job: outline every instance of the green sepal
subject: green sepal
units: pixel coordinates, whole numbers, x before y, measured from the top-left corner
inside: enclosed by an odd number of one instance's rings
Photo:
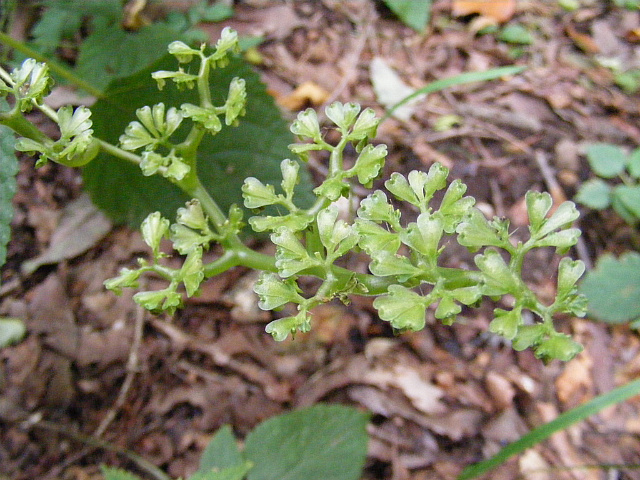
[[[292,231],[296,232],[304,230],[313,221],[313,217],[307,213],[301,211],[281,216],[256,216],[249,218],[249,223],[255,232],[276,231],[284,227]]]
[[[374,138],[376,135],[377,128],[380,121],[374,110],[370,108],[365,108],[358,116],[353,126],[352,130],[347,137],[349,141],[358,140],[365,140],[369,138]]]
[[[503,247],[508,240],[503,237],[506,232],[506,224],[500,222],[496,219],[490,223],[481,211],[476,208],[471,208],[467,217],[455,228],[458,235],[457,240],[460,245],[467,247],[471,252],[476,251],[482,247],[487,246],[494,246]]]
[[[424,272],[419,268],[413,265],[407,257],[401,255],[397,255],[387,251],[382,251],[372,254],[373,259],[369,266],[371,273],[377,276],[396,276],[401,283],[405,282],[409,279],[420,275]]]
[[[296,315],[275,320],[266,325],[265,331],[273,336],[274,340],[279,341],[283,341],[291,334],[295,334],[297,331],[306,332],[310,331],[310,323],[311,319],[310,315],[307,311],[303,310]]]
[[[515,338],[522,324],[522,307],[516,307],[509,311],[498,308],[494,309],[494,318],[489,325],[489,330],[493,333],[497,334],[511,340]]]
[[[105,280],[104,283],[105,288],[113,292],[117,295],[122,295],[122,288],[136,288],[140,286],[138,280],[142,273],[142,271],[138,269],[134,270],[124,267],[120,269],[118,276]]]
[[[298,113],[296,120],[290,125],[290,131],[295,135],[301,138],[307,138],[317,142],[322,138],[316,111],[308,107],[308,109]],[[323,149],[323,146],[312,144],[301,144],[302,145],[310,145],[313,147],[307,147],[305,151],[311,149],[316,150]],[[292,147],[297,147],[299,144],[295,144],[289,147],[293,151]]]
[[[217,110],[210,108],[205,108],[188,103],[183,103],[180,108],[181,113],[184,118],[189,118],[194,122],[200,125],[211,134],[214,135],[218,133],[222,128],[222,123],[218,116]]]
[[[168,46],[168,51],[170,54],[175,56],[179,63],[188,63],[194,58],[192,57],[200,54],[200,51],[192,48],[183,42],[179,41],[172,41]]]
[[[249,177],[245,179],[242,188],[242,192],[244,200],[244,204],[246,208],[253,209],[271,205],[279,201],[279,197],[275,192],[273,185],[264,185],[261,181],[254,177]]]
[[[342,132],[345,134],[354,123],[361,109],[360,105],[353,103],[349,103],[343,104],[339,102],[335,102],[325,108],[325,113],[332,122],[339,127]]]
[[[318,213],[317,217],[318,233],[321,241],[327,251],[327,255],[335,259],[352,249],[358,243],[359,237],[355,230],[343,220],[338,218],[338,208],[334,203]]]
[[[401,213],[390,204],[384,192],[378,190],[361,201],[360,206],[357,212],[358,217],[364,220],[369,220],[378,223],[385,222],[392,226],[395,229],[400,227],[399,223],[400,219]]]
[[[371,221],[357,218],[354,227],[360,236],[359,245],[367,254],[371,255],[376,252],[387,251],[393,254],[397,253],[401,243],[400,234],[392,232]]]
[[[286,198],[291,199],[294,194],[294,190],[299,181],[299,173],[300,165],[296,162],[289,159],[285,159],[281,162],[280,167],[283,179],[281,183],[282,190],[284,191]]]
[[[186,290],[187,296],[191,297],[197,292],[204,278],[204,271],[202,261],[202,256],[203,252],[202,247],[198,246],[192,248],[188,253],[183,265],[178,274],[177,279],[183,282]]]
[[[336,201],[340,197],[349,195],[350,187],[348,183],[343,180],[341,176],[335,176],[326,179],[320,186],[316,187],[313,191],[316,195],[324,197],[332,201]]]
[[[405,231],[401,233],[402,242],[426,257],[428,261],[434,265],[441,251],[438,246],[444,232],[443,224],[442,220],[425,213],[418,215],[417,221],[410,224]]]
[[[133,299],[137,304],[154,313],[166,312],[171,316],[182,304],[182,297],[176,290],[176,283],[171,283],[167,288],[156,291],[151,291],[139,292],[134,295]]]
[[[247,95],[246,90],[246,83],[244,79],[235,76],[230,83],[228,96],[224,106],[225,116],[225,123],[227,126],[236,125],[239,117],[244,116],[246,112]]]
[[[163,218],[159,212],[155,212],[148,215],[142,223],[140,229],[145,243],[152,249],[153,257],[156,259],[166,255],[159,251],[161,239],[168,233],[170,223],[168,219]]]
[[[450,234],[454,233],[459,224],[469,213],[475,202],[474,197],[463,197],[468,187],[460,180],[456,179],[450,184],[445,193],[444,197],[438,210],[437,215],[441,217],[443,221],[443,227],[445,232]]]
[[[501,295],[508,293],[517,293],[521,287],[521,281],[518,276],[513,272],[505,262],[499,252],[493,249],[487,249],[484,254],[476,255],[474,261],[483,274],[484,278],[483,289],[483,294],[488,296]]]
[[[566,254],[570,248],[576,244],[581,234],[581,230],[577,228],[570,228],[558,232],[554,232],[541,239],[536,241],[536,246],[539,247],[549,246],[556,247],[556,254]]]
[[[258,280],[255,284],[253,289],[260,299],[258,305],[262,310],[274,310],[290,302],[299,303],[305,300],[300,295],[294,279],[283,280],[276,274],[269,272],[262,272]]]
[[[182,207],[177,210],[176,221],[180,224],[195,230],[204,231],[209,231],[208,220],[202,208],[200,201],[196,199],[192,199],[186,203],[185,207]]]
[[[525,196],[525,200],[529,221],[529,229],[532,236],[536,234],[540,229],[548,213],[552,206],[553,202],[551,195],[545,192],[528,191]]]
[[[280,230],[272,234],[270,238],[277,247],[275,264],[281,277],[286,278],[291,276],[303,270],[319,265],[319,261],[311,257],[303,245],[297,238],[294,232],[286,228],[281,228]]]
[[[534,349],[536,357],[546,361],[556,359],[563,361],[569,361],[582,351],[583,347],[575,341],[568,335],[556,332],[553,332],[550,336],[539,343]]]
[[[373,304],[382,320],[389,321],[393,328],[402,331],[417,331],[423,329],[425,325],[425,316],[428,300],[424,297],[400,285],[391,285],[388,289],[388,294],[377,297],[374,301]]]
[[[353,167],[345,172],[350,176],[357,174],[358,180],[362,185],[367,185],[373,180],[378,177],[384,165],[387,153],[387,149],[386,145],[381,145],[375,146],[368,144],[361,151]]]
[[[570,224],[579,217],[579,213],[574,203],[570,201],[566,201],[561,204],[551,216],[542,221],[539,229],[531,232],[532,238],[539,239],[549,234],[555,230],[562,228]]]

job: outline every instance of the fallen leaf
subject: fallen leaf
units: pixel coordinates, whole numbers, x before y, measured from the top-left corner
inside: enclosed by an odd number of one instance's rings
[[[516,0],[453,0],[452,13],[455,16],[463,16],[473,14],[478,14],[484,17],[487,17],[500,23],[506,22],[513,17],[516,7]]]
[[[98,243],[111,230],[111,224],[104,214],[93,205],[87,194],[86,193],[65,207],[58,225],[51,237],[49,248],[42,254],[24,263],[22,267],[22,272],[27,275],[33,272],[43,265],[57,263],[64,260],[73,258],[83,253]]]
[[[307,106],[319,106],[326,102],[330,95],[330,93],[322,87],[311,81],[307,81],[299,85],[294,91],[287,95],[278,99],[278,104],[283,107],[291,111],[298,111]]]
[[[374,57],[371,62],[370,67],[370,77],[378,102],[388,110],[404,99],[415,92],[415,90],[403,82],[399,76],[387,63],[382,57]],[[406,121],[410,119],[414,112],[414,105],[425,97],[420,95],[394,110],[392,116],[400,120]]]

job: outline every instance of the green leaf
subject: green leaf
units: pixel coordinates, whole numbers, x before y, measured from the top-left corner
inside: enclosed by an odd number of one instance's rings
[[[579,260],[573,260],[567,257],[561,259],[558,268],[557,297],[561,299],[570,295],[576,291],[576,284],[585,271],[585,263]]]
[[[299,137],[311,139],[315,141],[320,140],[321,138],[320,128],[316,112],[313,109],[310,108],[298,113],[297,118],[291,125],[290,129],[293,134]]]
[[[456,179],[449,185],[438,210],[435,215],[439,216],[444,222],[443,228],[446,233],[454,233],[460,222],[470,213],[471,209],[475,203],[474,197],[462,197],[466,193],[467,187],[461,180]]]
[[[102,474],[105,480],[141,480],[140,478],[132,473],[122,469],[101,465],[100,468]]]
[[[384,165],[387,153],[387,149],[386,145],[381,145],[375,146],[368,144],[363,148],[358,157],[354,166],[346,172],[350,175],[357,174],[359,182],[364,185],[367,184],[379,176],[381,170]]]
[[[445,320],[454,319],[456,315],[460,313],[463,308],[455,302],[453,298],[449,295],[444,295],[441,299],[434,314],[436,319]]]
[[[293,198],[294,190],[299,181],[299,175],[300,165],[296,162],[289,159],[285,159],[280,163],[280,167],[282,175],[282,179],[281,186],[287,198]]]
[[[613,178],[618,176],[624,169],[627,161],[627,157],[624,152],[620,147],[606,143],[597,143],[589,146],[587,150],[587,159],[592,170],[599,176],[605,178]]]
[[[557,359],[565,362],[570,360],[583,350],[582,346],[576,342],[568,335],[556,332],[550,336],[550,338],[543,340],[535,349],[535,354],[537,358],[541,358],[545,360]]]
[[[369,415],[351,407],[319,404],[311,407],[275,417],[265,421],[257,427],[246,437],[245,456],[256,465],[249,473],[248,480],[359,480],[366,458],[368,437],[366,430]]]
[[[304,230],[313,220],[313,217],[305,212],[298,212],[280,216],[256,216],[249,218],[249,223],[255,232],[276,231],[284,227],[292,231],[296,232]]]
[[[286,228],[282,228],[271,236],[272,242],[277,246],[276,255],[276,266],[280,275],[285,278],[289,277],[305,269],[319,265],[319,260],[310,257],[307,251],[297,238],[294,232]]]
[[[631,153],[628,158],[627,165],[627,169],[630,175],[636,179],[640,178],[640,148],[636,148]]]
[[[198,471],[187,479],[189,480],[240,480],[244,479],[253,466],[252,462],[247,461],[243,463],[221,469],[216,469],[205,472]]]
[[[532,237],[541,238],[556,230],[564,227],[570,224],[579,217],[579,213],[572,201],[565,201],[560,205],[550,217],[544,220],[539,230],[534,235],[532,231]]]
[[[373,259],[370,265],[371,273],[377,276],[397,276],[400,282],[404,282],[413,277],[418,276],[423,273],[422,269],[414,266],[408,258],[402,255],[397,255],[385,250],[378,252],[372,252],[371,255]]]
[[[338,209],[335,204],[331,204],[327,208],[320,211],[317,216],[318,231],[321,242],[327,250],[327,254],[337,258],[353,248],[357,243],[359,238],[356,232],[343,220],[338,218]]]
[[[392,10],[400,19],[404,23],[408,26],[419,32],[423,32],[429,20],[432,0],[384,0],[384,2],[390,10]]]
[[[176,290],[176,286],[172,283],[170,286],[164,289],[156,291],[146,291],[136,293],[133,297],[134,301],[139,305],[148,310],[155,313],[165,311],[170,315],[174,313],[176,309],[182,305],[182,297]]]
[[[170,223],[168,219],[163,218],[160,212],[154,212],[146,217],[142,223],[140,228],[144,241],[152,250],[154,258],[158,258],[162,255],[159,249],[162,238],[168,234]]]
[[[631,186],[623,185],[619,185],[613,188],[613,195],[617,200],[624,205],[624,207],[636,217],[636,220],[640,220],[640,186],[638,185]]]
[[[489,222],[481,211],[476,208],[472,208],[467,218],[460,223],[455,230],[458,234],[457,240],[461,245],[467,247],[472,251],[476,251],[480,248],[486,246],[503,246],[505,242],[495,227],[495,222]]]
[[[526,28],[521,25],[517,24],[512,24],[504,27],[498,36],[498,39],[507,43],[522,45],[530,45],[534,43],[534,39],[530,32]]]
[[[297,331],[308,332],[311,328],[310,324],[311,318],[308,312],[302,309],[296,316],[291,316],[275,320],[269,323],[265,328],[266,333],[271,334],[275,341],[284,341],[290,334],[294,335]]]
[[[544,324],[536,324],[534,325],[523,325],[518,328],[516,337],[513,339],[512,348],[517,351],[522,351],[526,349],[539,344],[545,338],[550,328]]]
[[[580,187],[574,199],[575,201],[593,209],[600,210],[607,208],[610,204],[611,187],[606,182],[599,178],[593,178],[583,183]]]
[[[628,322],[640,318],[640,254],[633,252],[627,252],[618,259],[609,254],[605,254],[600,257],[594,270],[590,271],[581,283],[579,290],[589,299],[589,313],[602,321],[615,324]]]
[[[388,294],[377,297],[373,303],[381,319],[389,321],[394,328],[403,331],[418,331],[424,328],[425,324],[425,314],[428,301],[426,298],[400,285],[391,285],[388,289]]]
[[[197,292],[201,283],[204,279],[204,273],[202,261],[202,247],[198,246],[191,249],[188,254],[179,273],[178,277],[184,284],[187,296],[191,297]]]
[[[0,267],[5,264],[7,253],[7,247],[11,234],[11,221],[13,217],[13,209],[12,200],[17,188],[15,176],[18,174],[18,161],[16,157],[14,148],[15,140],[13,133],[8,127],[0,126]]]
[[[530,191],[526,193],[525,198],[526,206],[530,225],[529,230],[534,234],[540,229],[551,207],[553,202],[550,194],[546,192],[540,192]]]
[[[385,182],[385,186],[389,192],[393,194],[398,199],[409,203],[415,206],[419,206],[419,200],[416,194],[413,190],[404,176],[397,172],[391,173],[390,179]]]
[[[242,191],[244,199],[244,204],[246,208],[253,209],[274,204],[274,203],[278,202],[278,195],[276,195],[273,185],[266,185],[256,178],[252,177],[249,177],[244,180]]]
[[[15,318],[0,317],[0,349],[18,342],[26,335],[26,327],[24,323],[21,319]]]
[[[204,473],[215,469],[222,470],[226,468],[237,466],[243,464],[243,458],[237,445],[235,437],[229,425],[224,425],[216,431],[215,435],[211,439],[201,456],[198,472]]]
[[[532,430],[516,441],[506,446],[493,457],[468,467],[458,476],[456,480],[470,480],[476,478],[494,468],[505,463],[511,456],[521,453],[546,439],[555,433],[566,430],[572,425],[610,406],[624,401],[640,393],[640,379],[630,382],[595,398],[586,403],[561,414],[554,420]]]
[[[274,185],[281,182],[280,161],[289,155],[288,146],[292,139],[278,109],[257,76],[246,63],[238,59],[232,59],[229,67],[211,72],[211,90],[214,101],[221,102],[226,97],[231,80],[235,77],[244,77],[251,102],[247,106],[247,113],[238,127],[222,129],[215,137],[205,136],[199,152],[198,174],[206,189],[226,212],[233,203],[242,204],[241,188],[245,178],[254,177],[266,184]],[[177,187],[159,176],[145,177],[135,165],[101,154],[83,169],[85,185],[95,203],[104,210],[117,222],[126,222],[136,228],[148,213],[159,210],[168,218],[173,218],[177,209],[189,200]],[[176,69],[176,60],[168,53],[163,59],[136,75],[114,82],[105,92],[106,98],[98,101],[92,109],[94,135],[115,144],[138,108],[163,102],[169,106],[178,106],[185,102],[198,104],[197,94],[192,91],[179,91],[172,86],[159,93],[150,78],[151,72],[161,69]],[[310,178],[306,169],[300,172],[300,183],[297,188],[297,203],[302,207],[310,205],[313,201]],[[175,135],[186,134],[185,120]]]
[[[577,228],[571,228],[552,233],[539,240],[536,241],[536,247],[551,246],[556,247],[556,253],[561,254],[567,253],[570,248],[576,244],[581,234],[581,230]]]
[[[378,190],[361,201],[360,206],[357,212],[358,217],[364,220],[369,220],[378,223],[385,222],[395,228],[399,227],[400,212],[392,207],[383,191]]]
[[[116,24],[105,25],[92,33],[81,43],[75,71],[77,75],[100,90],[105,91],[110,82],[132,75],[146,68],[165,54],[167,46],[171,41],[175,40],[177,35],[175,31],[162,23],[153,23],[134,32],[125,31]],[[116,83],[121,86],[126,85],[126,80],[121,80]]]
[[[325,113],[329,119],[343,131],[346,132],[354,123],[361,108],[359,104],[353,103],[345,103],[335,102],[325,108]]]

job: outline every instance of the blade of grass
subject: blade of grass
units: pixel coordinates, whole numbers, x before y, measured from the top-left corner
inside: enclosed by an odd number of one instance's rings
[[[24,44],[24,43],[14,39],[5,33],[0,32],[0,43],[4,44],[20,52],[26,56],[47,64],[50,70],[64,79],[80,88],[90,95],[99,98],[103,98],[103,92],[76,75],[69,69],[50,58],[43,55]]]
[[[435,81],[418,90],[404,98],[386,111],[385,115],[381,118],[381,123],[390,117],[395,110],[418,96],[442,90],[452,86],[482,81],[488,81],[505,76],[518,74],[527,68],[523,66],[507,66],[492,69],[480,72],[468,72]]]
[[[516,441],[506,446],[493,457],[468,467],[458,476],[456,480],[471,480],[504,463],[512,456],[518,454],[550,437],[554,433],[561,431],[611,405],[622,402],[640,393],[640,378],[597,397],[586,403],[562,414],[554,420],[531,431]]]

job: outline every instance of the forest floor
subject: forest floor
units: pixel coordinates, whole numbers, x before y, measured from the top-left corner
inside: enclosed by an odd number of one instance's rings
[[[137,231],[111,226],[84,201],[78,172],[50,164],[36,171],[31,160],[23,159],[19,175],[12,238],[0,288],[0,314],[26,319],[29,334],[23,342],[0,351],[0,477],[14,480],[97,479],[99,463],[135,468],[118,454],[77,442],[74,433],[92,436],[141,455],[176,478],[189,476],[213,431],[228,423],[241,438],[260,422],[276,414],[319,402],[356,405],[373,413],[365,479],[452,480],[466,466],[491,455],[527,431],[588,400],[637,377],[640,372],[640,338],[626,326],[610,327],[589,319],[563,318],[558,326],[583,344],[585,350],[569,363],[542,363],[530,351],[516,352],[487,333],[493,305],[469,311],[451,328],[433,321],[424,331],[396,336],[377,318],[370,299],[356,299],[351,305],[329,304],[317,309],[313,332],[279,344],[263,331],[272,314],[260,311],[251,286],[257,275],[239,268],[212,280],[172,318],[151,316],[137,309],[129,292],[118,298],[103,289],[103,282],[147,249]],[[640,96],[622,92],[599,57],[640,67],[640,13],[613,6],[613,2],[584,0],[573,13],[562,9],[555,0],[519,1],[510,21],[533,32],[533,43],[517,46],[475,32],[484,19],[452,16],[451,1],[434,0],[429,29],[422,35],[402,24],[380,2],[327,0],[283,2],[265,0],[238,2],[233,18],[219,24],[201,26],[215,39],[223,26],[230,25],[242,35],[261,35],[259,72],[289,119],[308,105],[321,110],[328,101],[354,101],[384,113],[371,83],[372,59],[381,59],[414,89],[448,76],[514,64],[528,67],[514,77],[454,87],[420,100],[407,120],[391,118],[380,125],[378,140],[390,146],[386,174],[427,168],[437,160],[451,169],[451,178],[462,178],[487,214],[508,217],[515,228],[526,223],[523,198],[528,189],[551,191],[556,202],[572,198],[578,186],[590,176],[584,156],[585,146],[598,141],[634,148],[640,144]],[[607,409],[504,464],[486,479],[640,479],[640,469],[566,468],[607,464],[640,465],[640,398]],[[638,246],[638,233],[610,212],[584,211],[577,225],[583,230],[581,249],[569,253],[591,265],[605,251],[617,254]],[[77,233],[63,221],[70,210],[83,212],[103,232],[94,246],[76,257],[32,270],[23,264]],[[527,260],[526,278],[540,295],[553,299],[558,256],[545,251]],[[446,260],[455,267],[470,262],[470,255],[462,248]],[[302,84],[320,99],[291,94]],[[442,129],[443,120],[456,120]]]

